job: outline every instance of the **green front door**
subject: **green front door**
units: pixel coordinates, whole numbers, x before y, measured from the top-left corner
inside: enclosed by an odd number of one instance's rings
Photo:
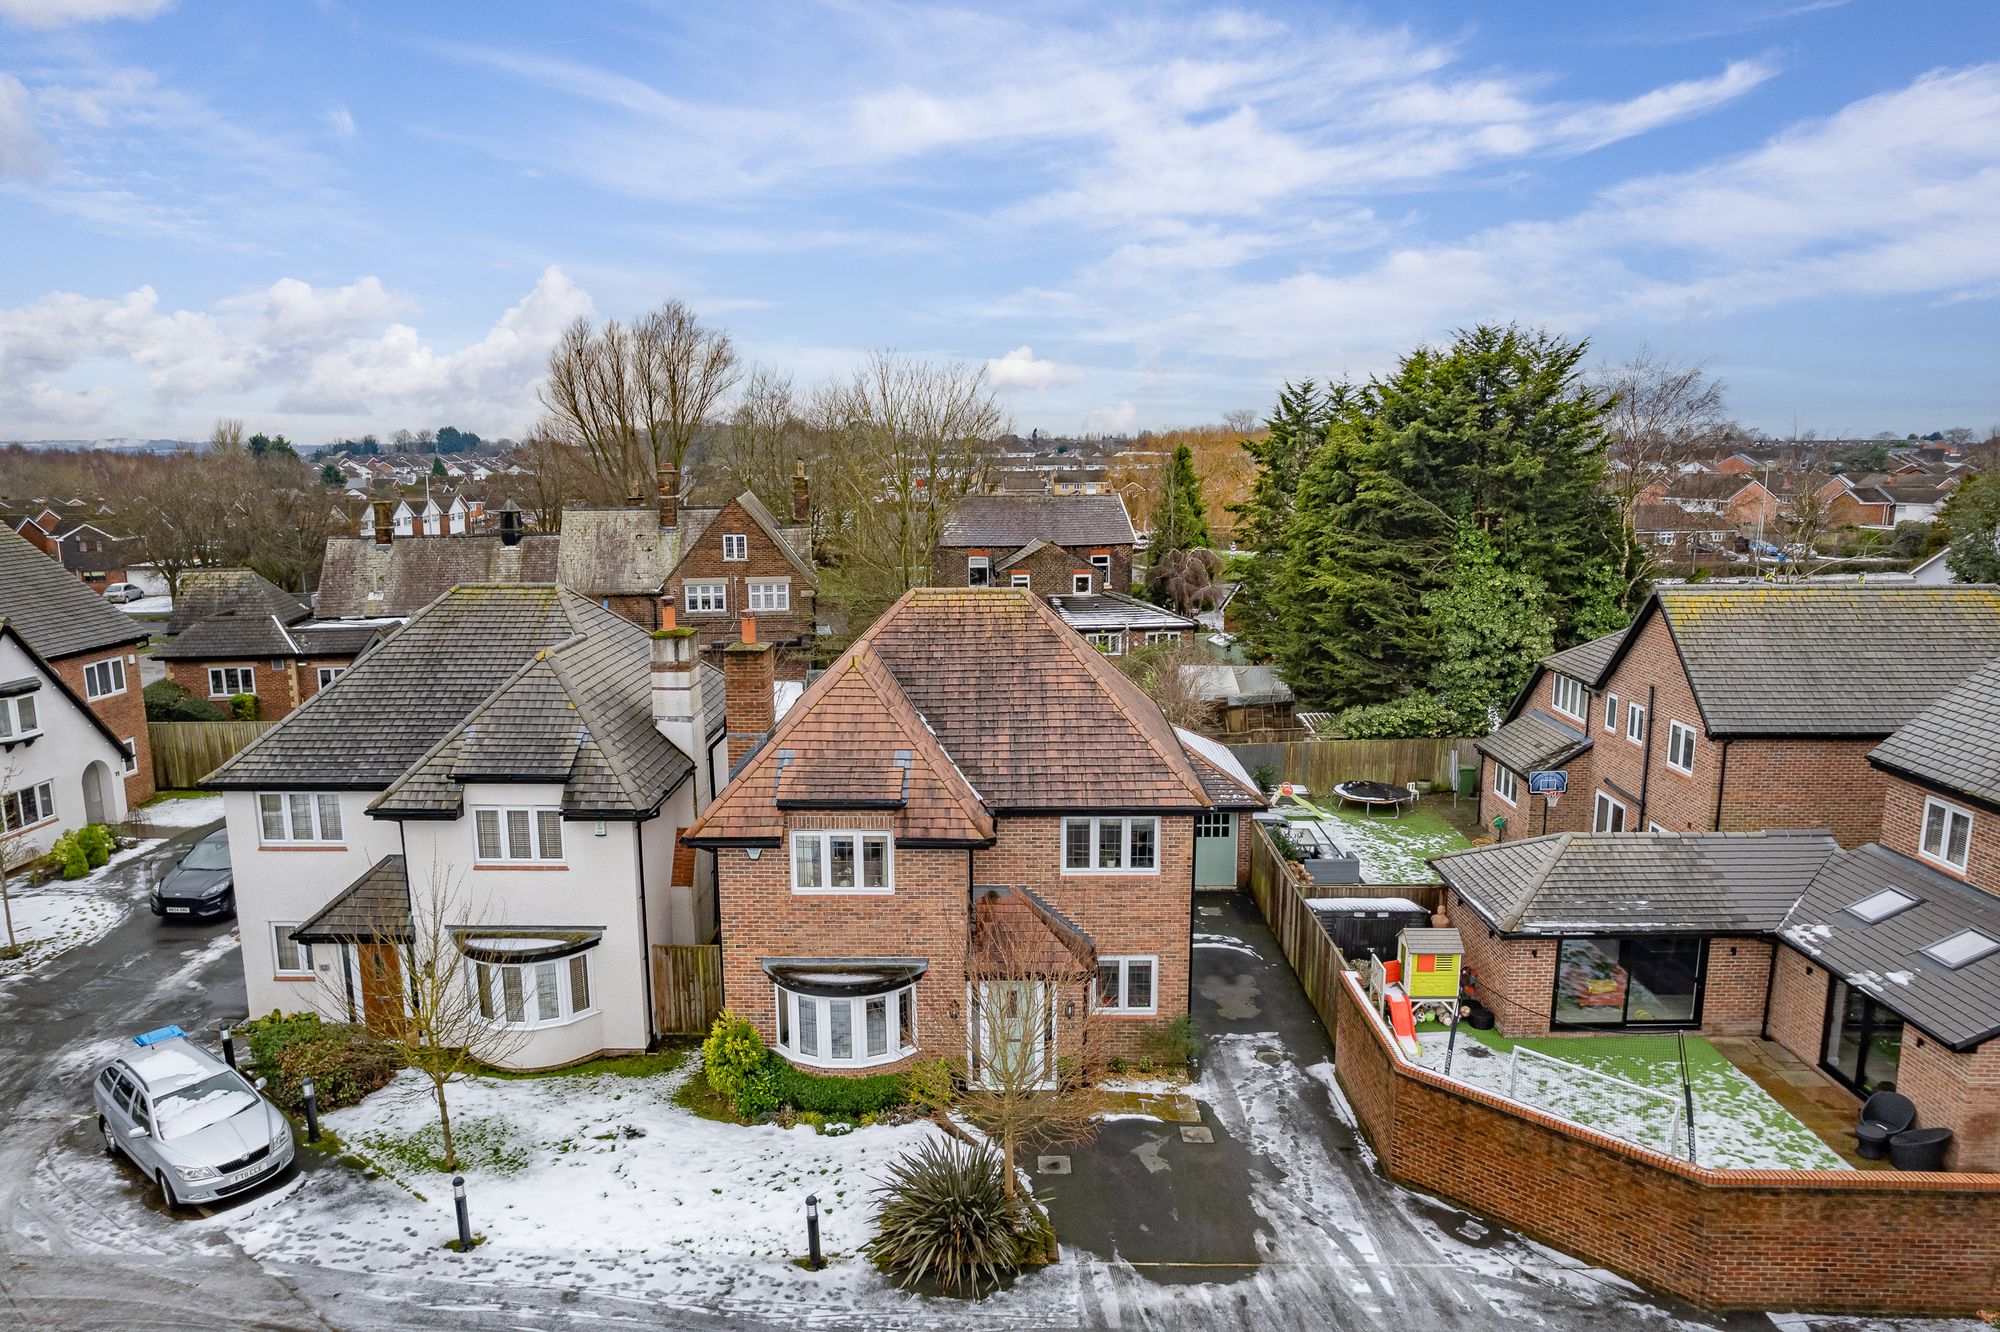
[[[1194,866],[1194,882],[1197,887],[1237,886],[1237,815],[1228,811],[1196,814]]]

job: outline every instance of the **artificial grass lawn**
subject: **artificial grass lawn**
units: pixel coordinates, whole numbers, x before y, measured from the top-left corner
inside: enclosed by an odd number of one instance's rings
[[[1668,1133],[1681,1090],[1679,1054],[1674,1035],[1613,1034],[1517,1039],[1461,1025],[1450,1075],[1455,1079],[1506,1095],[1512,1052],[1517,1046],[1668,1095],[1671,1102],[1537,1061],[1524,1064],[1515,1097],[1570,1120],[1640,1144],[1685,1156],[1685,1139]],[[1715,1167],[1823,1169],[1846,1169],[1840,1157],[1702,1037],[1689,1033],[1684,1042],[1695,1107],[1696,1160]],[[1444,1028],[1427,1023],[1419,1029],[1423,1066],[1442,1072],[1448,1035]]]
[[[1438,882],[1438,877],[1425,862],[1427,857],[1470,848],[1471,842],[1442,814],[1432,807],[1434,801],[1449,801],[1449,794],[1424,796],[1397,818],[1384,813],[1372,814],[1354,806],[1340,807],[1332,795],[1312,802],[1326,820],[1340,825],[1336,833],[1360,859],[1364,883],[1379,884]]]

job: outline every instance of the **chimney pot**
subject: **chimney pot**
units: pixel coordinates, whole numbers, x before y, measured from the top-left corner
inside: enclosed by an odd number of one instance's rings
[[[659,629],[664,630],[671,630],[677,627],[675,600],[670,596],[661,596],[659,600]]]
[[[757,642],[757,624],[754,616],[746,614],[741,619],[741,641],[747,644],[753,644]]]
[[[801,525],[810,522],[810,492],[803,458],[796,458],[795,463],[795,472],[792,489],[793,523]]]

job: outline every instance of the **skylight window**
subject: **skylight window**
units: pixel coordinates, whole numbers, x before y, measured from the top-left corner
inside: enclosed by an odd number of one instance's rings
[[[1930,957],[1950,969],[1961,968],[1999,951],[2000,942],[1976,929],[1965,929],[1922,950]]]
[[[1879,923],[1915,905],[1919,899],[1901,890],[1893,887],[1886,888],[1847,907],[1846,912],[1869,924]]]

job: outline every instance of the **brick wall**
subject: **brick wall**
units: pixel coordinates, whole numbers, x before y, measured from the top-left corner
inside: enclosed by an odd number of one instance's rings
[[[1765,938],[1716,936],[1708,941],[1705,988],[1703,992],[1701,1032],[1710,1035],[1753,1036],[1761,1033],[1771,976],[1773,942]]]
[[[208,671],[210,667],[251,668],[254,674],[255,691],[258,701],[257,721],[276,721],[288,716],[307,695],[299,675],[288,658],[283,669],[272,671],[270,660],[261,658],[253,661],[229,660],[203,661],[170,660],[164,663],[168,680],[188,690],[198,698],[210,702],[227,712],[228,696],[210,697]]]
[[[1405,1185],[1452,1200],[1639,1282],[1717,1309],[1792,1308],[1891,1314],[1964,1315],[1990,1303],[2000,1284],[2000,1179],[1982,1175],[1833,1171],[1722,1171],[1691,1166],[1457,1084],[1399,1061],[1352,977],[1342,980],[1336,1011],[1337,1077],[1386,1174]]]
[[[607,609],[634,624],[649,631],[657,628],[659,619],[658,598],[650,595],[619,595],[602,599]]]
[[[718,512],[695,544],[684,552],[668,581],[667,592],[675,598],[679,624],[697,629],[700,645],[705,648],[737,641],[740,616],[754,613],[762,640],[783,644],[810,640],[814,630],[814,589],[774,542],[734,499]],[[790,582],[790,610],[782,612],[752,611],[749,602],[750,581],[785,578]],[[726,612],[694,612],[688,609],[684,592],[686,581],[725,581],[728,585]],[[723,560],[724,536],[737,534],[747,537],[747,560]],[[634,621],[653,628],[651,607],[646,618]]]
[[[1010,586],[1012,573],[1029,572],[1031,590],[1045,596],[1072,593],[1072,572],[1092,572],[1094,591],[1130,592],[1132,581],[1132,550],[1128,547],[1074,547],[1047,548],[1002,571],[996,567],[1020,548],[938,547],[932,553],[931,578],[932,586],[969,587],[969,557],[982,555],[989,559],[990,586]],[[1109,555],[1111,569],[1107,579],[1099,579],[1090,561],[1093,555]]]
[[[136,741],[137,769],[122,778],[127,808],[138,806],[156,794],[140,676],[139,659],[134,648],[128,645],[114,650],[100,650],[51,661],[50,665],[63,681],[121,741],[129,739]],[[125,661],[126,689],[120,693],[90,701],[83,676],[86,665],[121,656]]]
[[[1828,828],[1843,847],[1853,847],[1878,839],[1886,790],[1886,776],[1868,764],[1865,756],[1879,744],[1882,737],[1833,740],[1735,740],[1730,744],[1722,820],[1723,831],[1777,828]]]
[[[1492,831],[1494,817],[1505,816],[1508,826],[1496,835],[1496,840],[1509,841],[1550,833],[1588,830],[1590,826],[1594,754],[1587,750],[1561,769],[1569,774],[1569,794],[1561,797],[1553,808],[1548,808],[1545,798],[1527,794],[1527,773],[1517,774],[1519,788],[1515,804],[1509,804],[1493,791],[1496,762],[1481,755],[1479,808],[1481,829]],[[1523,711],[1536,709],[1559,715],[1586,730],[1595,729],[1556,713],[1552,705],[1553,672],[1542,671],[1523,706]]]
[[[1953,1128],[1955,1136],[1945,1165],[1952,1170],[2000,1172],[2000,1038],[1970,1052],[1956,1053],[1906,1026],[1897,1069],[1896,1089],[1918,1106],[1918,1124]]]
[[[1973,815],[1966,870],[1959,872],[1946,865],[1924,860],[1932,869],[1959,877],[1989,893],[2000,892],[2000,814],[1975,808],[1968,803],[1945,794],[1931,792],[1912,782],[1885,774],[1885,790],[1880,841],[1890,849],[1919,859],[1925,801],[1934,796]]]
[[[1816,1067],[1820,1061],[1824,1036],[1829,977],[1825,969],[1789,947],[1780,946],[1772,978],[1770,1011],[1765,1033],[1799,1059]]]

